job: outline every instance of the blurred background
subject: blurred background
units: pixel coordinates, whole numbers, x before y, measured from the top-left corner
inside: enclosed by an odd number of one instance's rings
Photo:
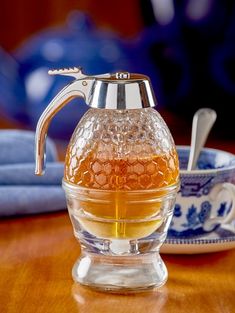
[[[123,0],[116,1],[104,0],[37,1],[1,0],[0,37],[0,127],[35,129],[36,123],[41,113],[52,98],[71,79],[63,77],[52,77],[47,75],[48,69],[65,67],[82,66],[87,74],[94,74],[124,70],[143,73],[150,76],[158,101],[158,109],[170,127],[177,144],[189,144],[192,118],[195,111],[202,107],[215,108],[218,118],[210,136],[210,141],[232,142],[235,138],[234,117],[235,93],[235,2],[231,0]],[[87,109],[83,101],[75,100],[57,115],[50,128],[50,136],[65,141],[69,138],[76,124]]]

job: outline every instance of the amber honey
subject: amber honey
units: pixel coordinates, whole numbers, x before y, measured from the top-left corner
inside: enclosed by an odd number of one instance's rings
[[[177,183],[179,174],[177,152],[174,150],[169,153],[162,155],[153,155],[152,157],[140,158],[139,157],[122,159],[98,158],[96,153],[91,152],[84,158],[78,158],[67,153],[65,164],[65,180],[79,186],[89,188],[90,199],[79,199],[76,210],[80,222],[84,228],[94,235],[103,238],[139,238],[144,237],[150,234],[161,225],[162,221],[161,212],[162,203],[161,198],[166,192],[164,187],[168,187]],[[98,193],[95,190],[105,191]]]

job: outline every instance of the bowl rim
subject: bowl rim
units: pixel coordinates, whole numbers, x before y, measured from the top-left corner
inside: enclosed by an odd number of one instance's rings
[[[212,173],[215,174],[222,172],[228,171],[234,169],[235,169],[235,161],[234,164],[230,165],[231,166],[217,168],[213,169],[204,169],[200,170],[198,169],[189,171],[185,169],[183,170],[180,169],[180,174],[186,175],[197,174],[195,175],[212,174]],[[230,158],[235,160],[235,156],[233,153],[223,150],[213,148],[205,147],[201,150],[204,151],[210,151],[216,153],[220,153],[228,155]],[[176,149],[178,154],[178,149],[185,150],[189,150],[190,148],[190,146],[184,145],[176,145]]]

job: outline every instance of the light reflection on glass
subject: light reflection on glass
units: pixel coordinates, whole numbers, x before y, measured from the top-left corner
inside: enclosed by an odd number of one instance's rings
[[[168,291],[165,286],[158,290],[148,292],[144,293],[122,294],[117,294],[105,293],[97,292],[87,288],[74,283],[72,287],[72,293],[73,297],[77,304],[78,312],[81,313],[87,313],[101,311],[103,312],[128,313],[131,311],[135,311],[135,313],[159,313],[164,312],[164,308],[168,298]]]
[[[200,20],[206,17],[208,14],[211,8],[213,0],[189,0],[186,7],[186,15],[191,19],[197,21],[195,20]]]
[[[173,20],[175,12],[174,11],[174,7],[173,0],[151,0],[153,9],[154,15],[158,23],[162,25],[166,25],[170,23]]]

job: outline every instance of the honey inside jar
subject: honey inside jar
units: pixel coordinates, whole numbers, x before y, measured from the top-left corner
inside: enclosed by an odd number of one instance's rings
[[[73,214],[75,214],[84,228],[92,234],[102,238],[116,238],[120,239],[129,238],[141,238],[149,235],[162,224],[163,220],[160,213],[162,202],[158,199],[165,194],[164,188],[173,185],[177,183],[179,174],[177,152],[173,150],[165,154],[143,157],[113,158],[104,154],[100,156],[99,152],[90,151],[85,157],[79,157],[71,153],[72,149],[68,149],[65,162],[65,180],[73,184],[90,189],[90,196],[92,200],[86,199],[74,200]],[[95,190],[102,190],[105,192],[96,193]],[[162,187],[162,193],[156,190]]]

